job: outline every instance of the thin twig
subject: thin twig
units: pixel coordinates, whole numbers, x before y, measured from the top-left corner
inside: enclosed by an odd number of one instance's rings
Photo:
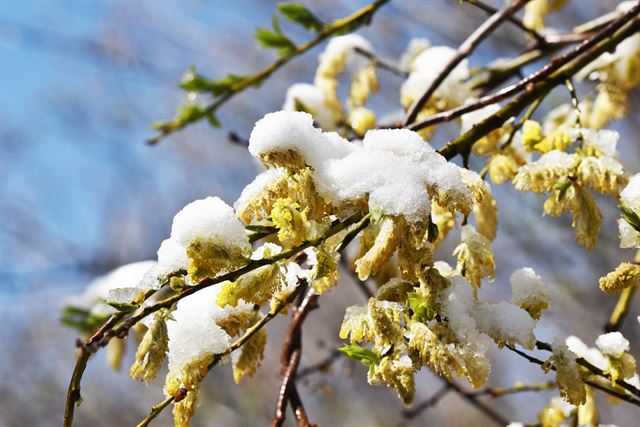
[[[568,52],[558,57],[553,58],[548,64],[523,79],[492,94],[482,97],[475,102],[439,113],[407,126],[410,130],[419,130],[440,123],[449,121],[468,113],[489,105],[502,101],[524,91],[525,95],[540,94],[551,89],[570,77],[604,52],[610,49],[638,30],[633,23],[615,37],[614,34],[637,16],[640,6],[636,5],[608,25],[603,29]],[[554,73],[585,53],[583,58],[578,59],[574,64],[555,74]],[[525,96],[521,102],[525,105],[528,104],[529,98]],[[541,82],[537,87],[532,84]]]
[[[329,355],[324,359],[316,363],[301,369],[300,370],[295,378],[298,380],[318,372],[326,372],[336,361],[341,359],[343,354],[337,349],[333,349]]]
[[[413,407],[409,409],[403,409],[402,415],[404,418],[409,419],[414,418],[422,413],[429,408],[434,406],[447,395],[451,388],[448,384],[444,384],[440,389],[429,398],[421,402]]]
[[[415,100],[408,111],[404,121],[404,126],[407,127],[414,122],[418,114],[422,108],[428,101],[441,84],[460,62],[470,55],[477,46],[497,28],[511,15],[523,6],[529,0],[510,0],[504,8],[494,14],[472,33],[458,48],[455,56],[451,59],[421,96]]]
[[[510,421],[492,408],[487,405],[476,398],[476,396],[471,395],[452,381],[453,382],[448,382],[449,386],[457,393],[466,401],[476,408],[482,412],[488,417],[494,421],[498,424],[502,426],[506,426]],[[443,382],[447,380],[443,378]]]
[[[212,362],[208,366],[209,371],[221,361],[222,359],[241,347],[269,322],[275,317],[287,306],[305,289],[305,285],[301,282],[285,300],[281,300],[265,315],[261,319],[246,330],[244,334],[230,345],[222,352],[214,355]],[[157,417],[162,410],[171,403],[178,398],[171,396],[169,398],[153,406],[149,415],[138,424],[138,427],[149,425],[150,421]],[[182,389],[180,391],[185,392]]]
[[[283,378],[278,396],[274,418],[272,422],[272,427],[281,427],[286,418],[286,410],[287,402],[291,401],[294,413],[297,421],[298,427],[305,427],[309,426],[308,418],[297,389],[295,382],[302,351],[302,325],[311,310],[317,307],[317,300],[319,296],[315,293],[313,289],[309,289],[299,306],[293,314],[292,319],[283,343],[281,353],[281,370]]]
[[[173,402],[175,398],[172,396],[170,396],[163,401],[155,405],[153,405],[150,414],[146,417],[139,423],[138,423],[136,427],[147,427],[167,406]]]
[[[400,77],[407,78],[409,74],[407,71],[402,70],[392,63],[381,59],[373,53],[367,50],[363,49],[359,47],[355,47],[354,51],[358,54],[370,60],[375,67],[388,71]]]
[[[513,24],[531,36],[536,42],[540,46],[545,46],[547,42],[546,38],[534,29],[529,28],[519,19],[512,14],[506,17],[506,20]],[[499,10],[495,8],[478,0],[462,0],[466,3],[473,5],[486,12],[492,14],[496,14]]]
[[[325,26],[312,40],[297,47],[289,53],[277,59],[275,62],[256,73],[243,79],[217,98],[214,102],[209,105],[204,109],[205,115],[201,116],[194,120],[190,120],[183,122],[171,122],[171,125],[164,128],[155,136],[147,140],[148,145],[157,143],[169,135],[188,126],[203,117],[216,111],[223,105],[237,94],[250,87],[256,86],[262,83],[280,68],[296,57],[305,53],[331,36],[338,34],[349,28],[355,23],[367,19],[371,19],[376,11],[390,0],[376,0],[376,1],[362,8],[350,15]]]

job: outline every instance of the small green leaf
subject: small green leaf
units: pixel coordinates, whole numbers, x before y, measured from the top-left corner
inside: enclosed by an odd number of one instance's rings
[[[272,17],[272,26],[276,33],[278,34],[282,34],[282,32],[279,21],[279,18],[277,14],[274,14]]]
[[[191,103],[179,108],[177,114],[177,120],[183,123],[187,123],[198,120],[203,117],[206,113],[202,106],[195,103]]]
[[[243,81],[247,77],[242,75],[228,74],[217,80],[211,80],[195,72],[195,68],[191,66],[184,75],[178,86],[189,92],[206,93],[211,93],[215,98],[226,92],[232,90],[233,86]]]
[[[571,185],[571,181],[569,180],[564,180],[566,181],[557,182],[559,183],[555,184],[554,189],[558,190],[557,199],[558,202],[561,201],[567,191]]]
[[[60,321],[63,325],[74,328],[83,333],[89,333],[94,331],[107,321],[111,314],[93,314],[88,310],[72,306],[67,306],[63,308]]]
[[[640,216],[635,212],[631,209],[621,204],[619,207],[622,213],[622,218],[633,227],[636,231],[640,232]]]
[[[373,224],[380,222],[383,216],[383,211],[379,208],[373,209],[375,210],[370,211],[370,222]]]
[[[276,49],[278,49],[278,55],[283,56],[291,53],[296,50],[296,45],[291,40],[281,33],[274,32],[263,27],[259,27],[256,31],[255,37],[262,47]]]
[[[209,112],[207,112],[206,115],[208,121],[212,126],[216,128],[220,128],[221,126],[221,124],[216,115],[211,111]]]
[[[408,299],[412,310],[418,321],[425,322],[431,320],[435,317],[435,313],[430,308],[427,300],[416,292],[412,292],[407,294]]]
[[[187,71],[183,76],[179,84],[179,87],[187,91],[192,92],[204,93],[205,92],[211,92],[215,86],[214,82],[198,74],[193,66],[190,66]]]
[[[299,3],[280,3],[277,7],[280,12],[288,19],[293,22],[297,23],[312,31],[318,32],[322,30],[325,24],[320,20],[303,5]]]
[[[123,312],[128,313],[135,311],[135,310],[140,307],[138,305],[127,302],[122,303],[122,302],[113,301],[109,300],[105,300],[104,303],[114,308],[119,311]]]
[[[373,350],[360,346],[356,344],[350,344],[339,348],[339,351],[346,355],[346,356],[350,358],[358,361],[367,366],[373,366],[377,364],[379,360],[379,355]]]

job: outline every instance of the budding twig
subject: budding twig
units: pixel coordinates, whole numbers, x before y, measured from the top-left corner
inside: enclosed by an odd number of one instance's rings
[[[392,63],[381,59],[373,53],[367,50],[363,49],[359,47],[355,47],[354,50],[356,53],[370,60],[375,67],[388,71],[400,77],[407,78],[409,73],[406,71],[402,70]]]
[[[293,257],[306,248],[319,245],[327,239],[348,227],[360,221],[364,216],[359,212],[341,222],[334,223],[324,235],[316,239],[308,241],[272,257],[259,260],[253,260],[243,267],[229,273],[213,278],[207,278],[175,295],[143,308],[124,320],[116,329],[115,325],[126,315],[121,312],[107,321],[92,338],[89,344],[98,347],[104,347],[112,337],[125,337],[134,325],[149,315],[163,308],[169,308],[182,299],[202,289],[227,281],[234,281],[243,275],[263,266]],[[91,354],[86,342],[81,348],[81,353],[78,359],[69,385],[65,408],[64,427],[70,427],[73,423],[75,403],[79,400],[80,384],[87,362]],[[114,317],[118,320],[113,321]]]
[[[210,114],[215,112],[223,105],[237,94],[250,87],[256,86],[268,78],[276,71],[294,58],[303,54],[330,37],[340,33],[348,28],[355,23],[367,18],[370,19],[379,8],[390,0],[376,0],[376,1],[360,9],[347,17],[337,20],[330,24],[325,26],[313,39],[299,46],[258,72],[246,78],[234,85],[205,108],[205,113]],[[162,129],[157,135],[147,140],[147,144],[156,144],[167,136],[196,122],[200,117],[196,120],[192,120],[178,123],[172,123],[172,126]]]

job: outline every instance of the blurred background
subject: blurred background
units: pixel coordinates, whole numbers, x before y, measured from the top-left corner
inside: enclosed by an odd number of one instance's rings
[[[176,85],[189,63],[209,77],[254,72],[274,60],[272,52],[259,49],[252,37],[256,26],[268,26],[277,1],[86,1],[2,0],[0,8],[0,310],[0,426],[50,426],[61,424],[67,384],[74,364],[76,331],[62,327],[58,320],[63,298],[81,292],[90,280],[124,263],[154,258],[160,242],[169,235],[172,216],[189,201],[215,194],[231,205],[260,169],[243,146],[229,142],[229,130],[247,138],[256,119],[281,107],[287,87],[296,82],[311,82],[322,46],[291,62],[259,88],[240,94],[218,112],[223,130],[199,123],[154,146],[144,145],[154,121],[171,117],[185,95]],[[574,334],[592,346],[616,301],[598,290],[597,279],[634,254],[619,249],[615,220],[619,216],[613,198],[599,198],[605,219],[597,247],[589,253],[576,246],[569,218],[541,217],[543,198],[516,192],[509,183],[494,189],[499,205],[501,226],[494,247],[498,269],[495,283],[485,283],[481,295],[486,299],[509,298],[508,277],[515,268],[531,265],[550,286],[553,304],[536,329],[541,341]],[[496,425],[453,392],[416,419],[402,419],[402,405],[391,389],[366,385],[366,369],[340,359],[328,373],[309,375],[299,388],[311,420],[325,426]],[[378,11],[371,26],[360,30],[380,57],[396,61],[412,37],[425,37],[435,44],[457,45],[487,17],[482,11],[456,0],[395,1]],[[251,426],[268,424],[273,415],[279,382],[278,354],[287,318],[280,318],[268,326],[270,341],[263,369],[254,377],[235,387],[229,366],[217,367],[204,382],[201,405],[193,421],[194,426]],[[135,425],[162,396],[162,376],[148,387],[129,379],[126,371],[111,373],[102,353],[90,361],[83,383],[83,402],[76,414],[77,426]],[[346,274],[343,283],[324,298],[305,324],[302,368],[327,357],[339,344],[337,333],[346,306],[365,302]],[[508,387],[518,380],[531,384],[553,379],[511,352],[493,349],[492,387]],[[553,392],[539,392],[484,400],[509,420],[532,423]],[[516,55],[527,42],[517,29],[506,24],[474,53],[470,63],[476,67],[496,58]],[[610,126],[622,134],[619,146],[626,169],[637,172],[640,166],[638,90],[631,94],[632,116]],[[615,8],[615,0],[574,0],[567,9],[549,18],[549,25],[564,30]],[[370,103],[380,115],[399,111],[400,78],[380,70],[381,90]],[[304,1],[324,22],[346,16],[368,2],[364,1]],[[602,422],[633,426],[634,409],[630,405],[602,406]],[[640,357],[637,300],[621,332],[632,342],[632,353]],[[440,389],[441,381],[425,370],[418,375],[417,403]],[[432,143],[437,147],[459,133],[457,124],[440,127]],[[549,95],[539,114],[569,99],[565,89]],[[438,259],[450,260],[457,237],[454,233],[442,247]],[[310,36],[285,23],[285,30],[300,42]],[[156,421],[157,426],[171,425],[169,410]],[[130,345],[125,366],[131,363],[134,350]],[[591,88],[578,86],[579,96]]]

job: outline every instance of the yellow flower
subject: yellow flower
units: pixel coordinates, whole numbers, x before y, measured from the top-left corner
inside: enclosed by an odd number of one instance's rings
[[[298,245],[304,241],[306,236],[306,218],[304,213],[299,211],[300,205],[289,198],[279,199],[274,203],[271,213],[272,221],[278,230],[278,239],[286,246],[293,246]]]

